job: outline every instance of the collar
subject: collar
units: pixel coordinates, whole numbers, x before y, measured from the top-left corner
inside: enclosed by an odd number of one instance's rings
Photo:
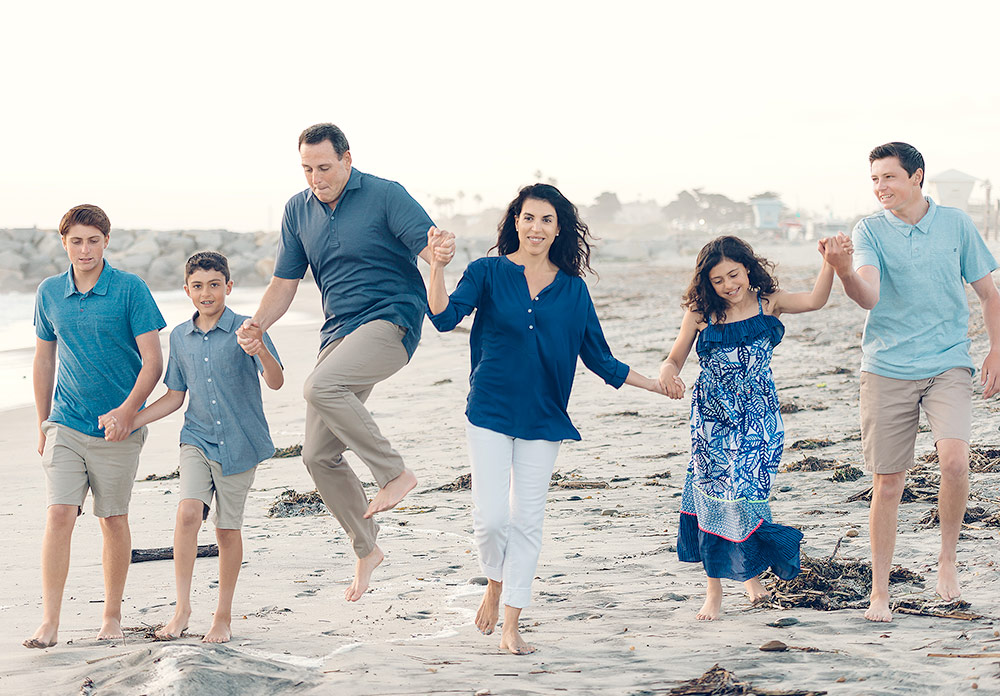
[[[338,207],[343,198],[344,194],[348,191],[362,188],[362,178],[365,175],[356,168],[352,166],[350,177],[342,192],[340,197],[337,202]],[[329,205],[318,200],[311,188],[306,190],[308,191],[310,200],[329,209]]]
[[[88,291],[89,293],[106,296],[110,282],[110,276],[115,271],[107,259],[103,259],[103,267],[101,273],[95,286]],[[74,294],[85,294],[79,292],[76,287],[74,278],[72,264],[66,274],[66,282],[64,290],[64,298],[68,298]]]
[[[228,333],[232,333],[236,318],[235,314],[227,305],[213,330],[218,329]],[[189,335],[196,332],[203,333],[195,324],[195,320],[200,314],[196,311],[188,322],[184,334]]]
[[[889,210],[883,210],[884,217],[889,224],[904,235],[908,236],[915,230],[927,235],[935,217],[938,206],[930,196],[924,196],[929,206],[924,216],[916,223],[912,225],[903,221],[896,216]]]

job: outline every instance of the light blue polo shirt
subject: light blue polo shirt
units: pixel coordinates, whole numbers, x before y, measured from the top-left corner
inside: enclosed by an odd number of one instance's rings
[[[275,277],[300,280],[309,266],[321,291],[326,320],[321,331],[321,348],[372,320],[384,319],[408,330],[401,342],[408,354],[412,355],[419,341],[426,302],[425,286],[416,264],[416,256],[427,246],[427,232],[433,221],[400,184],[353,170],[334,210],[320,200],[308,189],[291,198],[285,207],[274,272]]]
[[[247,317],[236,314],[227,306],[216,326],[205,334],[194,323],[195,316],[174,328],[170,336],[170,353],[164,381],[169,390],[189,392],[188,406],[180,436],[180,443],[199,447],[208,459],[221,463],[223,475],[237,474],[249,470],[275,453],[263,411],[261,389],[258,374],[263,368],[260,358],[248,355],[238,344],[235,331]],[[267,348],[280,364],[280,359],[269,337],[265,332],[263,339]]]
[[[958,366],[976,372],[969,353],[970,340],[968,336],[969,305],[965,285],[981,279],[997,268],[997,264],[969,216],[957,208],[938,206],[928,197],[929,209],[917,225],[909,225],[887,210],[860,220],[853,231],[854,267],[873,266],[880,271],[880,292],[878,304],[868,313],[862,343],[862,370],[891,378],[911,380],[930,378]]]
[[[162,329],[166,324],[143,280],[136,275],[115,269],[104,259],[104,266],[95,287],[83,294],[77,290],[71,268],[64,273],[45,279],[39,286],[36,297],[34,324],[38,338],[47,341],[57,341],[58,364],[53,405],[49,420],[94,437],[104,437],[104,432],[98,426],[98,417],[121,405],[133,389],[142,364],[135,336]]]

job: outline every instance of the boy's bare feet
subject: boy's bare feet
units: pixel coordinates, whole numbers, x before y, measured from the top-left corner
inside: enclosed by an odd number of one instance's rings
[[[752,604],[769,600],[771,596],[769,592],[763,586],[758,576],[744,582],[744,586],[748,594]]]
[[[960,598],[961,594],[961,590],[958,580],[956,564],[954,558],[946,559],[939,557],[939,561],[938,578],[936,588],[937,594],[944,600],[949,602]]]
[[[489,581],[476,616],[475,623],[479,631],[485,635],[489,635],[493,633],[499,617],[499,605],[502,587],[502,583],[491,580]]]
[[[892,622],[892,614],[890,609],[888,596],[884,596],[872,594],[870,598],[870,605],[864,616],[867,620],[875,622]]]
[[[358,601],[363,595],[367,591],[372,573],[377,566],[383,561],[384,555],[379,547],[375,546],[372,552],[363,558],[359,558],[356,563],[356,568],[354,581],[345,591],[345,599],[348,601]]]
[[[417,479],[413,471],[405,467],[402,473],[390,481],[378,492],[369,505],[364,517],[369,518],[378,513],[395,507],[417,484]]]
[[[32,637],[23,641],[22,645],[27,648],[34,649],[43,649],[51,647],[57,644],[58,630],[58,626],[43,623],[36,631]]]
[[[722,599],[722,589],[721,580],[714,578],[709,578],[707,588],[705,602],[695,617],[699,620],[716,620],[720,614]]]
[[[97,640],[115,640],[124,638],[123,630],[120,623],[120,619],[116,618],[105,617],[100,631],[97,636]]]
[[[226,617],[215,617],[208,633],[202,639],[202,643],[222,643],[229,642],[232,636],[230,619]]]
[[[168,623],[154,632],[157,639],[166,641],[175,640],[182,637],[183,632],[187,630],[191,611],[189,610],[184,611],[176,610],[174,615]]]

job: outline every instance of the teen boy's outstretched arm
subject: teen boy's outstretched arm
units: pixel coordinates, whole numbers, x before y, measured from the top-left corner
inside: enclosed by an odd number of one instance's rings
[[[1000,392],[1000,295],[991,275],[987,275],[971,284],[980,301],[986,329],[990,344],[990,350],[984,361],[981,372],[981,383],[984,388],[983,399],[990,398]]]
[[[121,405],[105,414],[108,418],[101,417],[100,421],[115,424],[109,433],[105,426],[105,439],[109,441],[124,441],[135,428],[133,422],[140,407],[148,397],[160,379],[163,369],[163,363],[158,330],[152,330],[135,337],[142,364],[133,389]]]
[[[36,338],[36,346],[33,364],[33,387],[39,428],[38,455],[43,453],[46,437],[41,431],[41,423],[47,419],[51,412],[56,366],[57,342]]]

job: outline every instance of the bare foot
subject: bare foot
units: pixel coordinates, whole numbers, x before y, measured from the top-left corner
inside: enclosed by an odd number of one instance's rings
[[[182,611],[178,608],[170,621],[161,628],[153,632],[157,639],[166,641],[175,640],[182,637],[183,632],[187,630],[189,618],[191,613],[190,609]]]
[[[763,586],[758,576],[744,582],[744,586],[748,594],[752,604],[769,600],[771,596],[769,592]]]
[[[124,634],[119,619],[105,617],[101,629],[96,637],[98,641],[124,639]]]
[[[499,604],[502,587],[502,583],[490,580],[488,584],[476,616],[475,623],[479,631],[485,635],[489,635],[493,633],[499,617]]]
[[[231,621],[227,618],[223,618],[215,617],[208,633],[202,639],[202,643],[222,643],[229,642],[232,636],[231,627]]]
[[[870,599],[870,605],[864,616],[867,620],[875,622],[892,622],[892,614],[889,605],[889,601],[887,596],[877,596],[873,594]]]
[[[403,472],[384,486],[372,500],[364,516],[366,518],[371,518],[374,514],[388,510],[396,506],[417,484],[417,479],[414,473],[405,467]]]
[[[512,629],[508,629],[508,625],[506,620],[501,635],[500,649],[506,650],[515,655],[526,655],[535,652],[536,648],[526,643],[521,636],[516,623]]]
[[[941,598],[949,602],[960,598],[961,592],[960,586],[958,581],[956,564],[954,559],[947,560],[939,558],[938,581],[937,579],[936,592]]]
[[[699,620],[714,620],[718,618],[720,614],[722,599],[722,588],[720,580],[710,578],[708,583],[705,602],[695,617]]]
[[[367,590],[372,573],[377,566],[383,561],[384,555],[379,547],[376,545],[372,552],[363,558],[359,558],[356,563],[356,568],[354,581],[345,591],[345,599],[348,601],[358,601]]]
[[[43,649],[51,647],[57,644],[58,626],[43,623],[36,631],[32,637],[23,641],[22,645],[27,648],[36,649]]]

